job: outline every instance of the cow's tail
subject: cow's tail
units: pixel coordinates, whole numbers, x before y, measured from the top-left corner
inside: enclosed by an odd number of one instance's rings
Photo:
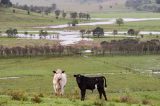
[[[103,78],[105,82],[105,85],[103,86],[107,87],[106,80],[106,78],[104,76]]]

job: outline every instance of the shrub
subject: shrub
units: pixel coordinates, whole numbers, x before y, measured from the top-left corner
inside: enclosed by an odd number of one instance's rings
[[[137,104],[139,103],[139,101],[135,99],[130,96],[123,96],[121,97],[120,98],[120,102],[124,103]]]
[[[34,103],[41,103],[42,102],[41,98],[37,95],[35,95],[32,99],[31,97],[31,101]]]
[[[120,98],[120,102],[124,103],[128,102],[129,98],[129,96],[121,96]]]
[[[21,100],[26,101],[28,100],[26,93],[21,91],[12,91],[10,94],[10,95],[12,98],[12,100],[16,100],[21,101]]]
[[[150,105],[152,103],[147,99],[143,99],[142,102],[142,104],[146,105]]]

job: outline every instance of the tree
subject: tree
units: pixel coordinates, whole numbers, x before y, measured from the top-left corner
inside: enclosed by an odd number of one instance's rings
[[[159,4],[160,4],[160,0],[156,0],[156,3]]]
[[[115,30],[114,28],[113,32],[114,38],[115,40],[115,35],[119,34],[118,33],[118,30]]]
[[[147,4],[151,4],[151,0],[126,0],[126,1],[125,3],[126,7],[131,7],[135,9],[137,9],[141,6]]]
[[[60,14],[60,10],[57,10],[55,11],[56,19],[58,19]]]
[[[80,32],[82,36],[82,38],[85,36],[83,36],[85,33],[85,29],[81,29]]]
[[[78,25],[78,21],[79,20],[76,19],[72,20],[72,26],[76,26],[77,23]]]
[[[41,40],[42,36],[46,38],[46,37],[48,34],[48,32],[46,31],[41,30],[40,29],[39,34]]]
[[[27,36],[28,34],[27,30],[25,33],[24,31],[24,35]]]
[[[16,12],[14,8],[12,11],[14,14]]]
[[[5,5],[7,7],[11,7],[12,6],[12,2],[9,1],[11,0],[0,0],[0,4]]]
[[[17,29],[13,29],[11,28],[7,30],[6,31],[6,35],[7,33],[8,37],[15,37],[17,35],[15,34],[19,34],[18,33]]]
[[[86,18],[88,21],[91,17],[90,16],[90,14],[86,14]]]
[[[52,4],[51,8],[53,9],[51,10],[55,10],[57,8],[56,4]]]
[[[106,41],[102,41],[100,44],[102,48],[103,52],[102,50],[103,54],[104,56],[106,49],[107,51],[107,47],[109,43]]]
[[[45,39],[48,34],[48,32],[46,30],[44,33],[43,31],[43,37],[44,35]]]
[[[68,13],[63,12],[62,15],[63,18],[65,18],[67,14]]]
[[[30,11],[28,9],[27,14],[30,15]]]
[[[1,30],[0,33],[0,37],[2,33],[2,32]]]
[[[117,23],[120,27],[121,24],[124,24],[124,22],[122,18],[118,18],[117,20],[116,18],[116,25]]]
[[[77,18],[78,16],[77,12],[72,12],[74,13],[70,13],[70,17],[73,19]]]
[[[135,30],[133,29],[129,29],[127,33],[129,34],[127,35],[135,35]]]
[[[113,35],[117,35],[118,34],[118,30],[113,30]]]
[[[99,39],[100,36],[104,36],[104,32],[103,28],[97,27],[93,30],[93,36],[98,36]]]

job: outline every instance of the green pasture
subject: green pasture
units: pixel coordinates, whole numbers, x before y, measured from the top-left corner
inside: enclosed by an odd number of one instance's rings
[[[0,8],[0,31],[1,31],[5,32],[4,31],[10,28],[17,28],[19,30],[29,30],[27,29],[33,30],[33,27],[47,26],[52,25],[66,24],[72,20],[68,18],[64,19],[63,20],[62,16],[58,16],[61,18],[57,19],[56,20],[54,13],[52,14],[47,15],[35,13],[33,12],[31,12],[29,16],[27,13],[28,12],[23,10],[17,9],[15,9],[16,12],[14,13],[12,12],[14,8]],[[87,20],[80,20],[80,22],[87,22]],[[69,16],[68,14],[67,18]]]
[[[12,38],[4,37],[0,37],[0,45],[2,45],[8,47],[12,47],[19,46],[23,47],[27,45],[35,46],[36,45],[45,45],[45,44],[49,45],[53,45],[58,43],[58,41],[49,40],[41,39],[36,40],[34,39],[22,39]]]
[[[116,12],[101,12],[103,13],[99,12],[95,13],[91,13],[91,16],[95,18],[160,18],[160,14],[158,13],[148,12],[144,12],[130,11],[120,11]]]
[[[160,31],[160,20],[155,20],[151,21],[147,21],[133,22],[123,22],[125,23],[120,26],[116,24],[107,25],[103,25],[87,26],[79,26],[67,28],[63,28],[65,29],[72,30],[78,30],[82,29],[91,30],[95,29],[97,27],[101,27],[105,30],[103,31],[113,31],[115,29],[119,31],[126,31],[132,28],[133,29],[143,31]]]
[[[29,27],[43,26],[48,25],[54,24],[57,25],[55,24],[65,23],[68,21],[63,19],[56,20],[55,17],[51,16],[47,16],[45,15],[43,16],[40,14],[30,12],[32,13],[29,15],[28,16],[27,11],[19,10],[20,9],[15,9],[16,11],[16,13],[12,13],[13,8],[8,9],[0,8],[0,15],[1,13],[0,20],[0,24],[1,22],[0,27],[1,29],[0,30],[5,30],[9,28],[25,29],[27,29]]]
[[[11,97],[7,96],[1,96],[0,99],[1,99],[0,101],[2,101],[2,105],[9,106],[151,106],[149,105],[135,104],[119,103],[114,102],[110,101],[108,102],[96,100],[95,101],[91,100],[87,100],[83,102],[79,100],[70,99],[64,98],[42,98],[42,103],[34,103],[28,100],[29,101],[17,101],[11,100]]]
[[[36,30],[32,28],[34,27],[47,26],[51,25],[55,25],[66,24],[72,20],[67,18],[66,19],[61,18],[57,20],[54,15],[55,14],[44,15],[31,12],[30,16],[29,14],[28,16],[27,11],[16,9],[16,13],[14,13],[12,12],[13,8],[8,9],[0,8],[0,31],[5,32],[7,29],[12,28],[16,28],[19,30]],[[113,29],[122,30],[127,30],[130,28],[132,28],[140,30],[159,31],[160,21],[158,20],[156,21],[151,21],[133,22],[128,22],[121,26],[115,25],[117,24],[109,25],[97,25],[104,28],[106,32],[107,31],[112,31]],[[91,13],[91,17],[96,18],[136,18],[159,18],[160,16],[160,14],[159,13],[141,12],[106,12],[101,13]],[[73,30],[88,29],[93,29],[97,26],[77,26],[79,27],[64,28],[67,29]],[[84,20],[79,20],[80,23],[87,22],[93,22],[91,19],[90,21]],[[49,30],[54,30],[52,29],[51,29]],[[39,28],[38,30],[40,30]],[[61,30],[63,30],[62,28]]]
[[[136,39],[140,41],[149,41],[153,39],[155,39],[160,40],[160,35],[144,35],[143,38],[139,35],[137,36],[135,36],[135,38],[122,37],[120,36],[121,37],[117,36],[113,37],[115,36],[107,37],[99,37],[101,38],[93,37],[88,37],[94,39],[95,42],[99,42],[99,43],[103,41],[105,41],[112,42],[110,41],[115,40],[119,41],[117,40],[130,39]],[[127,36],[127,35],[126,34],[126,36]]]
[[[107,78],[107,82],[108,86],[107,91],[108,96],[112,102],[111,98],[118,97],[128,94],[139,100],[141,100],[147,97],[147,99],[151,100],[153,104],[160,104],[160,80],[158,75],[149,74],[147,70],[156,69],[160,69],[160,57],[157,55],[146,55],[142,56],[123,56],[91,57],[76,56],[68,57],[30,57],[32,58],[27,57],[7,58],[0,58],[0,78],[9,77],[21,77],[18,79],[0,79],[0,93],[4,95],[5,94],[12,90],[21,90],[26,92],[31,95],[38,93],[42,93],[48,97],[53,95],[52,80],[53,75],[52,71],[58,68],[61,68],[65,70],[67,74],[68,82],[65,88],[65,94],[64,98],[68,99],[67,98],[73,94],[78,87],[77,87],[75,79],[73,76],[75,74],[86,74],[103,75]],[[93,93],[91,91],[87,91],[87,100],[95,101],[98,96],[96,89]]]

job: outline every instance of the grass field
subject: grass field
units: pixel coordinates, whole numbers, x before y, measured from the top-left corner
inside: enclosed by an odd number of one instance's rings
[[[112,40],[117,40],[130,39],[138,39],[140,41],[148,41],[154,39],[160,40],[160,36],[152,35],[144,35],[144,36],[142,39],[140,35],[136,36],[139,38],[134,37],[136,38],[134,38],[120,37],[114,36],[116,37],[112,36],[114,37],[105,37],[98,38],[96,37],[97,38],[93,37],[90,38],[94,39],[95,42],[99,42],[106,41],[110,42]],[[158,37],[158,38],[157,39],[157,37]]]
[[[154,69],[160,69],[160,55],[143,55],[123,56],[117,55],[115,56],[96,56],[98,57],[91,56],[87,57],[87,56],[54,57],[50,56],[36,57],[0,57],[0,106],[22,106],[56,106],[54,105],[63,106],[128,106],[143,106],[143,100],[149,101],[148,106],[160,106],[160,75],[152,75],[147,71]],[[8,9],[0,8],[0,30],[3,34],[7,28],[16,28],[19,30],[36,30],[31,27],[37,26],[41,26],[54,25],[64,24],[68,23],[69,19],[62,19],[56,20],[54,15],[43,16],[40,14],[32,13],[28,16],[26,11],[16,9],[16,13],[12,13],[12,8]],[[107,87],[108,102],[98,101],[98,94],[96,90],[92,93],[91,91],[87,91],[86,101],[82,102],[75,97],[78,96],[79,98],[79,91],[75,79],[73,75],[78,73],[83,74],[94,74],[104,75],[107,79],[108,89]],[[160,21],[145,21],[141,22],[134,22],[126,23],[122,26],[114,25],[99,25],[106,31],[113,31],[113,29],[117,29],[119,31],[125,31],[131,28],[142,31],[142,30],[153,31],[159,31]],[[65,70],[67,74],[68,82],[65,88],[65,95],[62,97],[55,97],[53,94],[52,79],[53,75],[52,71],[58,68],[61,68]],[[160,14],[156,13],[138,12],[131,12],[129,13],[123,12],[116,13],[118,12],[106,13],[91,13],[92,17],[103,18],[117,18],[121,17],[130,18],[159,18]],[[57,43],[56,41],[40,40],[32,40],[1,37],[0,38],[0,45],[3,45],[11,47],[14,46],[37,45],[44,45],[46,44],[51,45]],[[26,93],[29,100],[25,101],[18,101],[12,100],[10,94],[11,90],[13,92],[17,91],[21,91]],[[35,104],[31,102],[31,98],[35,95],[41,94],[40,93],[44,95],[40,104]],[[84,26],[82,27],[72,27],[67,29],[73,30],[86,29],[93,29],[97,26]],[[144,36],[144,38],[139,40],[144,41],[152,39],[160,39],[155,36]],[[106,40],[107,42],[115,38],[111,38],[94,38],[94,40],[98,42]],[[124,103],[120,102],[122,96],[129,96],[130,100]],[[16,79],[2,79],[7,77],[19,77]],[[115,39],[117,40],[125,38],[116,38]]]
[[[17,79],[0,80],[0,88],[1,94],[5,94],[11,90],[21,90],[26,92],[31,95],[35,93],[43,93],[46,97],[50,97],[53,91],[52,84],[52,74],[53,76],[52,70],[59,68],[65,69],[68,77],[68,81],[67,85],[65,89],[66,96],[72,94],[77,87],[76,82],[73,75],[78,73],[85,74],[89,74],[106,73],[104,74],[107,78],[108,87],[107,92],[111,102],[113,97],[119,97],[126,94],[126,92],[139,100],[143,99],[147,96],[150,101],[154,104],[158,106],[158,103],[160,106],[160,84],[159,86],[160,81],[159,77],[152,76],[147,73],[143,74],[139,74],[142,72],[146,72],[150,69],[160,69],[160,60],[159,56],[150,55],[150,56],[146,55],[144,56],[122,56],[100,57],[89,57],[89,58],[73,56],[74,57],[42,57],[24,58],[20,57],[14,58],[1,58],[0,63],[0,77],[21,77]],[[97,93],[95,91],[94,93],[88,92],[87,96],[87,100],[95,101],[96,97]]]
[[[160,28],[160,20],[155,20],[157,21],[153,20],[155,21],[149,21],[133,22],[124,22],[124,24],[120,26],[116,24],[107,25],[103,25],[89,26],[79,26],[68,28],[66,29],[73,30],[78,30],[82,29],[91,30],[95,29],[97,27],[101,27],[105,30],[103,31],[113,31],[115,29],[119,31],[127,31],[127,30],[132,28],[133,29],[143,31],[160,31],[159,26]]]
[[[62,18],[56,19],[54,13],[53,14],[45,15],[40,14],[31,12],[30,16],[29,14],[28,16],[27,11],[22,10],[18,9],[15,9],[16,13],[13,13],[13,8],[0,8],[0,31],[1,31],[5,32],[4,31],[10,28],[17,28],[19,30],[25,30],[30,29],[28,30],[33,30],[33,27],[45,26],[52,25],[66,24],[72,20],[67,18],[65,19],[63,19],[61,15],[60,17]],[[87,22],[86,20],[82,20],[81,22]],[[69,16],[70,15],[66,16],[69,17]]]
[[[97,18],[159,18],[160,16],[160,14],[159,13],[147,12],[143,12],[129,11],[125,11],[127,12],[124,11],[122,12],[105,12],[107,13],[104,12],[100,13],[102,12],[92,13],[91,12],[91,16]]]
[[[16,28],[19,30],[41,30],[39,29],[33,29],[32,27],[44,26],[53,25],[65,24],[69,22],[71,20],[69,19],[63,19],[61,18],[57,20],[53,14],[48,15],[48,16],[35,13],[31,13],[31,15],[28,15],[26,11],[22,10],[17,10],[16,8],[16,13],[12,13],[13,8],[8,9],[0,8],[0,14],[4,14],[0,16],[0,31],[2,31],[4,33],[7,29],[12,28]],[[118,25],[98,25],[106,30],[104,31],[112,31],[113,29],[122,30],[127,30],[130,28],[132,28],[140,30],[159,31],[160,21],[144,21],[140,22],[129,22],[119,27]],[[118,18],[122,17],[129,18],[159,18],[160,16],[160,14],[156,13],[142,12],[117,12],[107,13],[103,12],[105,13],[91,13],[91,17],[104,18]],[[83,26],[79,27],[71,28],[66,28],[72,30],[89,29],[93,29],[97,26]],[[80,22],[89,22],[84,20]],[[50,29],[48,30],[52,30],[54,29]]]
[[[31,15],[29,15],[28,16],[27,11],[16,9],[15,8],[16,12],[17,13],[12,13],[13,8],[8,9],[0,8],[0,15],[1,13],[0,20],[0,30],[2,30],[2,31],[7,29],[11,27],[13,28],[22,29],[24,30],[25,29],[32,27],[39,26],[54,25],[67,23],[69,21],[66,19],[62,19],[56,20],[54,16],[53,15],[45,16],[47,15],[42,16],[41,14],[33,13],[31,11]]]
[[[12,47],[19,46],[23,47],[27,45],[35,46],[36,45],[45,45],[45,44],[49,45],[53,45],[58,43],[58,41],[49,40],[41,39],[36,40],[34,39],[20,39],[14,38],[0,37],[0,45],[2,45],[8,47]]]

